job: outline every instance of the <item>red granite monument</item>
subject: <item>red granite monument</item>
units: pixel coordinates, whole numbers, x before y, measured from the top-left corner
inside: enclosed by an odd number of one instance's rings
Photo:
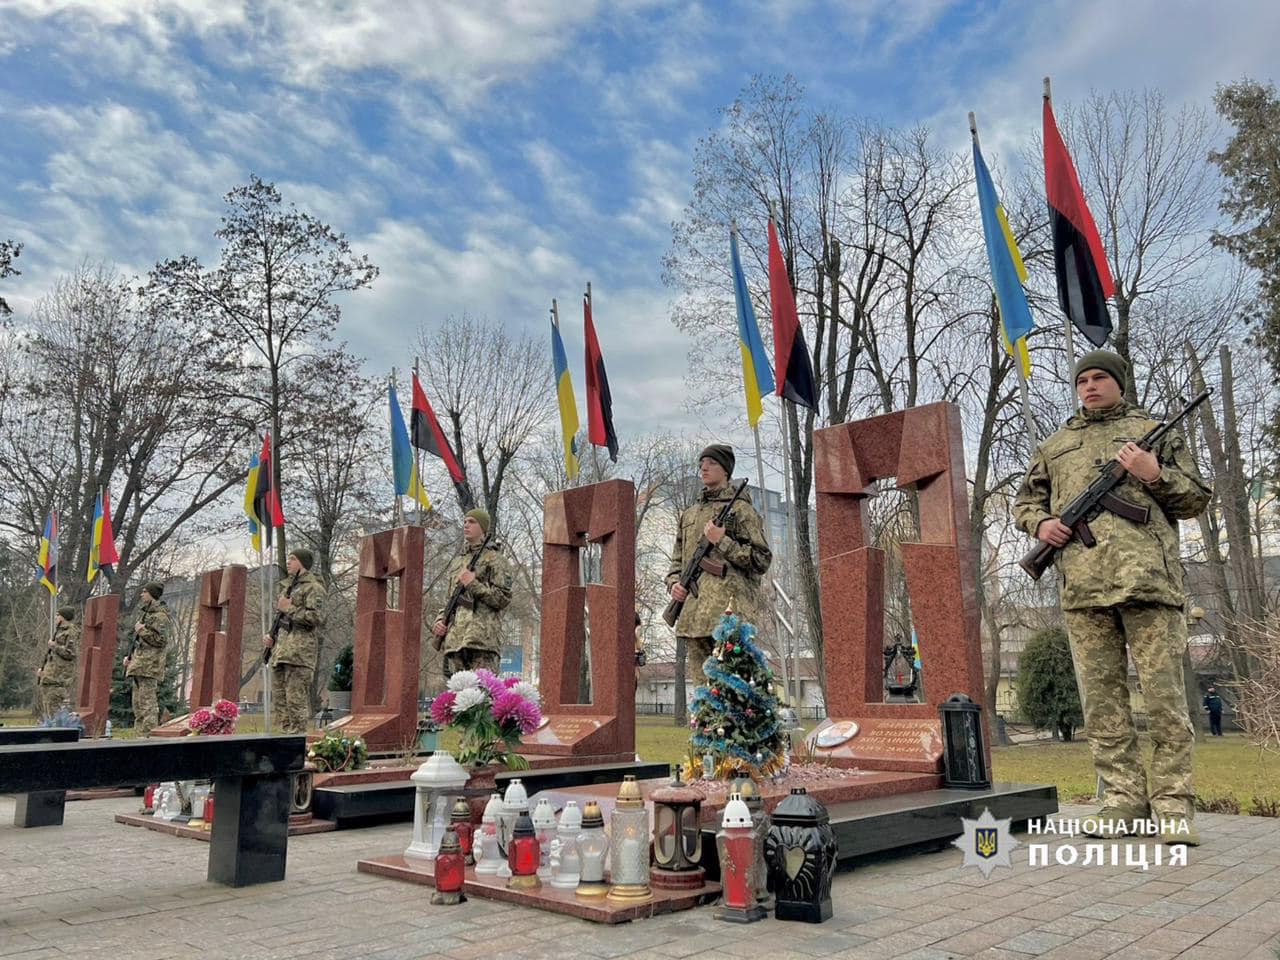
[[[356,610],[351,714],[329,726],[351,736],[363,737],[370,752],[398,752],[416,740],[420,664],[425,532],[421,526],[405,526],[364,537],[361,545]],[[394,595],[397,606],[389,606]]]
[[[103,736],[109,712],[109,705],[116,648],[120,597],[113,593],[91,598],[85,602],[83,613],[83,626],[76,693],[76,710],[84,725],[85,738]]]
[[[201,573],[199,589],[196,638],[192,658],[192,677],[188,701],[190,710],[211,706],[221,699],[239,701],[242,658],[242,641],[245,611],[247,567],[234,564]],[[153,729],[151,736],[183,736],[190,732],[187,724],[189,712]]]
[[[837,765],[863,769],[941,774],[943,744],[938,706],[952,694],[963,693],[981,704],[983,683],[974,558],[968,532],[968,506],[959,408],[949,403],[937,403],[814,431],[814,444],[827,711],[829,719],[807,738],[815,753]],[[923,670],[923,694],[920,703],[884,703],[884,551],[872,546],[866,508],[877,481],[894,477],[898,488],[917,491],[921,540],[901,543],[901,553]]]
[[[541,756],[572,757],[601,763],[633,760],[635,752],[635,688],[634,643],[635,587],[635,494],[632,482],[617,479],[552,493],[544,501],[544,541],[540,646],[540,690],[545,723],[537,732],[522,739],[521,753],[532,758]],[[584,648],[589,644],[591,703],[580,702],[579,683]],[[596,582],[583,582],[581,553],[592,549]]]

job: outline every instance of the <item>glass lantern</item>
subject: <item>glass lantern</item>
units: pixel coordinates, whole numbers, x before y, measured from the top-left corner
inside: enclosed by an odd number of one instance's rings
[[[531,817],[527,811],[522,811],[518,816],[511,838],[508,843],[508,864],[510,876],[507,883],[507,887],[519,889],[533,889],[541,886],[541,882],[537,874],[541,859],[540,846]]]
[[[792,707],[784,706],[779,709],[777,717],[779,729],[782,734],[784,753],[784,769],[790,767],[794,750],[794,735],[803,731],[803,725]]]
[[[502,806],[497,818],[496,831],[500,856],[506,861],[508,844],[513,834],[516,821],[522,812],[528,812],[528,795],[521,779],[515,778],[510,781],[504,794]],[[500,862],[497,876],[502,877],[511,876],[504,861]]]
[[[766,842],[766,860],[776,901],[775,919],[820,923],[832,917],[831,887],[837,856],[837,843],[826,808],[802,788],[795,788],[773,811],[772,822]]]
[[[991,783],[982,724],[982,709],[964,694],[956,693],[939,706],[943,730],[944,750],[944,788],[975,789],[990,789]]]
[[[580,860],[580,880],[575,892],[578,897],[592,899],[607,896],[609,888],[603,881],[605,860],[610,844],[609,837],[605,834],[603,815],[597,802],[593,800],[587,803],[582,813],[582,829],[576,841]]]
[[[560,817],[555,844],[555,863],[553,875],[550,881],[552,887],[568,889],[577,888],[580,878],[581,862],[578,850],[578,837],[583,827],[583,816],[575,801],[566,801]]]
[[[503,807],[502,796],[493,792],[483,811],[478,843],[473,841],[473,849],[477,875],[498,875],[503,856],[500,850],[496,832],[497,818]]]
[[[655,791],[651,796],[654,803],[654,865],[650,873],[652,886],[669,889],[700,887],[705,881],[705,871],[702,866],[701,807],[701,796],[680,781],[680,768],[676,767],[676,780],[672,785]]]
[[[473,846],[475,827],[471,820],[471,811],[469,802],[464,797],[459,797],[454,803],[450,816],[450,827],[457,835],[466,865],[474,865]]]
[[[740,794],[732,792],[724,809],[720,829],[717,833],[717,843],[723,892],[723,909],[714,914],[717,919],[738,923],[757,922],[765,917],[765,912],[757,902],[756,896],[754,828],[751,813]]]
[[[553,877],[550,863],[551,845],[557,834],[557,824],[555,814],[548,798],[542,797],[536,804],[530,818],[539,843],[540,859],[537,874],[542,881],[549,881]]]
[[[610,901],[633,903],[646,901],[653,897],[649,884],[650,852],[650,820],[638,783],[633,775],[627,775],[619,789],[611,819],[611,848],[610,852],[611,884],[607,897]]]
[[[205,801],[204,812],[204,830],[211,831],[214,823],[215,815],[215,806],[216,794],[214,790],[210,789]]]
[[[465,859],[458,834],[451,828],[445,831],[435,860],[434,869],[435,892],[431,898],[431,903],[438,905],[453,905],[464,902],[467,898],[463,892],[465,877]]]
[[[209,794],[209,785],[198,782],[192,791],[191,800],[192,814],[187,826],[202,830],[206,825],[206,806]]]
[[[767,911],[773,909],[773,899],[768,889],[768,877],[765,859],[765,844],[770,824],[770,818],[765,809],[764,802],[757,783],[747,773],[740,773],[730,786],[730,792],[740,794],[752,815],[754,848],[756,860],[754,874],[757,893],[757,901]]]
[[[415,798],[413,840],[403,854],[407,858],[435,859],[441,838],[447,827],[454,796],[464,788],[469,778],[469,773],[446,751],[437,751],[409,777],[415,786]]]

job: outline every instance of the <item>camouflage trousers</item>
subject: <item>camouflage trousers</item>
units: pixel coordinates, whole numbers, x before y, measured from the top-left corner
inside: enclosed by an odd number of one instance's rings
[[[132,678],[132,706],[134,717],[134,727],[140,736],[147,736],[159,724],[159,708],[157,696],[158,682],[156,678],[136,677]]]
[[[272,664],[272,716],[275,733],[306,733],[310,718],[310,692],[314,671],[311,667],[293,664]]]
[[[455,673],[466,670],[472,671],[482,668],[487,669],[496,674],[500,665],[500,653],[480,648],[464,647],[459,649],[445,653],[443,664],[444,677],[446,681]]]
[[[62,684],[53,684],[41,682],[37,684],[37,720],[53,716],[67,698],[69,694],[69,686]]]
[[[714,639],[708,635],[698,637],[684,637],[686,656],[686,678],[697,683],[705,683],[706,677],[703,667],[706,659],[711,656],[714,648]]]
[[[1184,684],[1183,655],[1188,641],[1182,609],[1161,604],[1128,604],[1111,607],[1063,611],[1080,686],[1087,735],[1096,772],[1106,785],[1103,806],[1141,811],[1148,809],[1158,817],[1194,816],[1192,769],[1194,730],[1189,717]],[[1149,778],[1145,769],[1130,708],[1126,647],[1136,667],[1147,710],[1152,753]]]

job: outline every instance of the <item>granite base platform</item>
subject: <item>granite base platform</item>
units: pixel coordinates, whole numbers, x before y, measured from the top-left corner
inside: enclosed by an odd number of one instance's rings
[[[139,791],[134,788],[100,788],[102,789],[79,790],[66,790],[66,801],[74,801],[121,798],[140,795]]]
[[[212,830],[191,827],[184,823],[162,820],[157,820],[154,816],[138,814],[116,814],[114,818],[115,822],[137,827],[142,827],[160,833],[209,842]],[[330,832],[337,830],[337,824],[333,821],[314,818],[298,818],[290,817],[288,836],[296,836]]]
[[[638,904],[613,903],[604,898],[587,900],[577,898],[573,890],[556,888],[545,884],[533,890],[508,889],[506,880],[491,876],[477,876],[472,868],[468,868],[464,885],[466,895],[532,907],[600,923],[615,924],[689,909],[712,902],[719,897],[721,886],[714,882],[708,882],[693,890],[670,890],[654,889],[652,900]],[[400,854],[357,861],[358,871],[427,886],[434,887],[433,861],[405,858]]]

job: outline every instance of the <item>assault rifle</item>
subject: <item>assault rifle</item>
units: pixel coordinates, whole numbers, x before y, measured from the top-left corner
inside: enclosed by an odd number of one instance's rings
[[[1099,516],[1104,509],[1137,523],[1146,523],[1149,519],[1149,508],[1118,497],[1114,491],[1126,478],[1127,470],[1114,458],[1099,468],[1099,476],[1066,507],[1059,518],[1088,549],[1094,547],[1096,542],[1088,523]],[[1212,391],[1211,387],[1199,394],[1174,417],[1158,424],[1136,443],[1143,450],[1151,450],[1182,420],[1209,397]],[[1018,562],[1029,576],[1037,581],[1052,563],[1060,547],[1041,541]]]
[[[278,609],[268,634],[272,641],[272,645],[264,649],[263,656],[263,664],[269,664],[279,633],[283,629],[292,629],[292,615]],[[284,598],[290,598],[299,576],[300,572],[292,575],[284,594]]]
[[[458,609],[463,603],[466,587],[457,582],[445,608],[442,620],[447,630],[452,624]],[[493,534],[488,534],[478,549],[470,558],[465,568],[474,573],[481,555],[490,544]],[[443,638],[439,637],[436,640],[436,649],[440,649],[443,643]]]
[[[709,572],[714,576],[723,576],[725,564],[709,559],[713,546],[704,535],[700,539],[698,545],[683,571],[678,582],[689,594],[696,597],[699,591],[698,585],[701,575],[705,572]],[[746,488],[748,481],[744,479],[735,490],[732,498],[716,515],[713,522],[716,526],[724,528],[735,503],[739,500]],[[670,626],[674,627],[682,611],[685,601],[672,599],[663,612],[663,619]]]

